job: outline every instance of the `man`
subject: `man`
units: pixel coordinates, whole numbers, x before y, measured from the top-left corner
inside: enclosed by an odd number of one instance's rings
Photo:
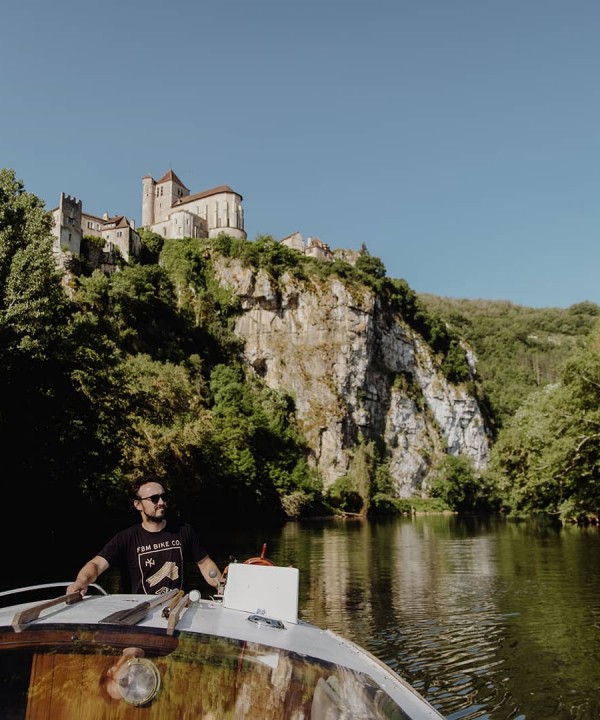
[[[133,487],[133,505],[140,513],[142,522],[116,533],[98,553],[81,568],[75,580],[67,589],[67,593],[78,591],[84,596],[90,585],[113,564],[119,564],[129,577],[129,591],[134,593],[163,594],[174,588],[182,589],[184,581],[184,562],[195,562],[207,583],[217,589],[223,578],[220,570],[201,545],[194,529],[187,523],[166,521],[167,495],[162,484],[154,481],[139,480]]]

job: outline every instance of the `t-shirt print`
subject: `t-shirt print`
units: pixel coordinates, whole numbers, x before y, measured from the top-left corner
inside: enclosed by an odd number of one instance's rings
[[[161,547],[157,548],[156,544],[138,548],[138,561],[144,587],[144,592],[148,594],[159,594],[166,591],[172,587],[171,581],[177,581],[180,576],[179,568],[183,566],[183,559],[181,546],[172,544],[170,540],[159,544]],[[164,590],[160,587],[162,582]]]

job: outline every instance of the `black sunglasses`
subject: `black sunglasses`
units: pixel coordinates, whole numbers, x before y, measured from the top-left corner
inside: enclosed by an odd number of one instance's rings
[[[144,497],[138,497],[138,499],[142,501],[145,500],[150,500],[156,505],[161,500],[165,501],[166,502],[168,498],[167,493],[162,493],[160,494],[154,494],[150,496]]]

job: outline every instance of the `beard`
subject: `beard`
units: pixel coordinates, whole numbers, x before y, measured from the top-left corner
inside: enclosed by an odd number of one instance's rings
[[[160,524],[165,520],[166,510],[165,508],[160,508],[155,510],[153,514],[146,513],[146,521],[150,523]]]

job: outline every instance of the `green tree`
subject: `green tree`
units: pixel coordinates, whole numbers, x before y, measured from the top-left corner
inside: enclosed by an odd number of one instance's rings
[[[375,280],[376,282],[386,277],[386,269],[381,259],[370,254],[365,243],[363,243],[355,266],[357,270],[370,278]]]
[[[481,480],[477,477],[470,460],[463,456],[446,455],[435,470],[432,476],[430,484],[430,493],[431,497],[440,499],[450,509],[460,512],[474,512],[484,509],[483,502],[483,489]]]
[[[137,231],[141,239],[141,246],[140,260],[141,264],[154,264],[158,263],[165,239],[160,235],[146,228],[141,228]]]
[[[377,479],[382,482],[382,475],[378,475],[378,456],[374,442],[367,442],[361,437],[353,450],[351,460],[346,474],[335,481],[328,491],[328,499],[332,506],[342,511],[368,516],[372,497],[382,490],[377,484]]]
[[[556,516],[565,521],[586,521],[600,516],[600,334],[596,329],[583,347],[575,352],[564,366],[561,382],[546,387],[531,395],[502,431],[492,451],[491,476],[499,488],[506,506],[513,514],[520,515],[538,512]]]
[[[84,497],[83,489],[94,484],[110,465],[118,406],[112,399],[115,395],[111,359],[115,347],[98,333],[96,318],[78,311],[77,304],[66,295],[52,252],[51,219],[38,198],[27,192],[11,170],[1,170],[0,175],[0,433],[3,444],[5,464],[17,480],[5,483],[8,504],[22,505],[21,489],[25,488],[29,499],[27,509],[30,526],[47,528],[50,516],[55,535],[67,527],[63,521],[70,519],[70,530],[74,531],[82,514],[77,512],[79,500]],[[60,498],[69,498],[68,505]]]

